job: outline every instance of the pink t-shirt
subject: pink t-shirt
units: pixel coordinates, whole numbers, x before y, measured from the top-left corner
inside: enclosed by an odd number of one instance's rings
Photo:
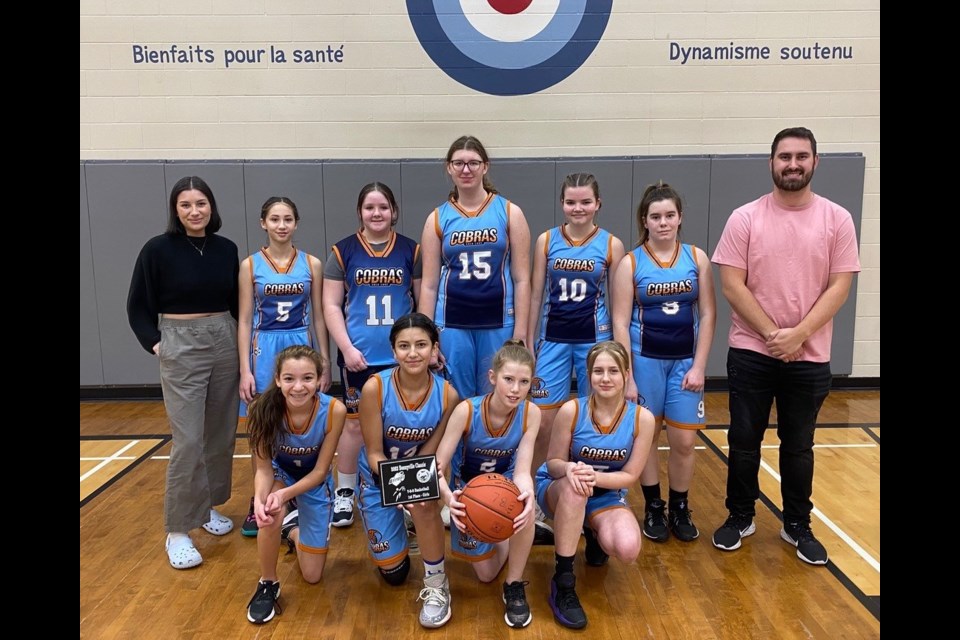
[[[825,198],[815,195],[811,203],[803,207],[786,207],[777,203],[772,194],[768,194],[735,210],[728,221],[712,258],[713,263],[747,270],[746,284],[765,313],[780,327],[796,327],[807,314],[826,288],[831,273],[860,272],[857,240],[852,219],[848,211]],[[733,311],[729,338],[729,346],[770,355],[763,338]],[[816,362],[830,362],[832,319],[805,341],[801,360]]]

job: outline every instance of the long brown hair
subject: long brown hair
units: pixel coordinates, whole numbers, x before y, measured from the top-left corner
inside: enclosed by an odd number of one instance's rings
[[[284,438],[291,434],[285,419],[287,406],[285,397],[275,382],[280,375],[283,365],[286,361],[304,359],[312,361],[316,368],[318,379],[323,371],[323,361],[321,355],[311,347],[304,345],[298,345],[285,348],[278,356],[275,368],[275,375],[267,390],[254,400],[248,409],[248,424],[249,444],[251,451],[263,459],[273,459]]]
[[[639,239],[637,246],[641,246],[649,239],[649,232],[645,225],[645,220],[650,207],[653,203],[665,200],[673,200],[679,214],[682,216],[683,212],[683,206],[681,196],[674,188],[660,180],[655,184],[648,186],[645,190],[637,210],[637,220],[639,232]],[[682,226],[682,221],[677,230],[679,238],[679,233]]]

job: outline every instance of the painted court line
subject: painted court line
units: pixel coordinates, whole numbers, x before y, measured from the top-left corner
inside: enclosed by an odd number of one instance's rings
[[[119,459],[120,456],[132,447],[136,445],[141,441],[138,440],[133,440],[111,456],[102,460],[99,464],[86,473],[80,476],[80,480],[81,484],[85,480],[108,464],[110,462]]]
[[[880,562],[872,557],[871,555],[821,512],[818,508],[814,507],[812,513],[829,528],[849,546],[866,562],[880,574]],[[781,476],[765,461],[761,460],[761,467],[765,470],[781,484]]]

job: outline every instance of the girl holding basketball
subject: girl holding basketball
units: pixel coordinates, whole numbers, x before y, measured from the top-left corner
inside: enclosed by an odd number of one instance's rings
[[[382,504],[378,463],[382,461],[435,453],[451,413],[459,399],[453,387],[429,369],[430,362],[438,356],[440,334],[433,322],[423,314],[413,313],[397,319],[391,328],[389,338],[397,366],[372,375],[364,385],[360,396],[359,415],[363,441],[359,462],[360,481],[359,504],[371,554],[384,580],[392,586],[405,583],[410,566],[406,528],[402,509]],[[424,563],[424,585],[419,597],[424,602],[418,619],[423,627],[441,627],[451,616],[449,584],[444,567],[444,531],[437,500],[406,505],[412,518]]]
[[[556,620],[565,627],[583,628],[588,622],[576,592],[573,564],[581,529],[586,537],[586,563],[592,566],[603,566],[611,553],[627,564],[635,561],[640,551],[642,535],[636,518],[626,503],[626,489],[637,481],[649,454],[655,428],[654,416],[646,409],[626,400],[624,394],[629,368],[629,357],[625,349],[616,342],[606,341],[597,344],[588,352],[586,365],[590,376],[591,395],[566,402],[558,412],[550,443],[547,462],[538,469],[536,477],[537,500],[544,512],[554,518],[556,566],[551,585],[550,603]]]
[[[250,405],[248,418],[250,445],[256,467],[255,479],[254,512],[259,529],[257,539],[261,576],[247,611],[248,620],[256,624],[266,623],[280,610],[277,601],[280,591],[277,570],[278,551],[282,538],[296,549],[300,568],[305,581],[312,584],[321,579],[325,564],[333,501],[333,485],[330,468],[345,421],[346,409],[341,402],[320,392],[324,362],[321,355],[310,347],[301,345],[284,348],[277,357],[274,378],[269,388]],[[284,507],[292,498],[297,498],[298,508],[283,519]]]
[[[596,342],[612,339],[612,329],[606,294],[608,278],[624,255],[623,242],[595,224],[601,205],[599,186],[595,177],[587,173],[574,173],[564,178],[560,193],[565,223],[540,235],[535,248],[531,294],[530,325],[526,344],[536,345],[536,385],[530,396],[544,414],[533,463],[538,466],[545,461],[553,423],[558,409],[569,398],[572,373],[576,371],[579,395],[587,395],[590,376],[579,365]]]
[[[526,400],[533,377],[534,358],[520,340],[510,340],[494,355],[488,376],[494,391],[461,402],[453,412],[437,452],[438,465],[444,469],[450,468],[452,477],[450,484],[440,483],[441,498],[450,508],[451,520],[458,530],[452,534],[451,547],[453,555],[472,562],[475,573],[481,582],[490,582],[498,576],[509,556],[509,564],[503,589],[504,618],[509,627],[520,628],[527,626],[533,618],[525,596],[523,573],[534,539],[534,489],[531,471],[531,462],[540,422],[540,409]],[[507,540],[493,544],[479,541],[469,534],[464,524],[465,505],[459,501],[463,485],[483,473],[498,473],[512,479],[521,492],[517,499],[523,503],[523,511],[513,519],[513,535]]]
[[[715,328],[716,306],[710,260],[704,251],[679,240],[683,214],[682,199],[677,191],[661,181],[645,190],[637,211],[640,239],[637,247],[625,256],[615,278],[614,330],[617,340],[632,353],[633,377],[627,381],[627,398],[638,400],[652,411],[659,424],[653,442],[654,448],[642,473],[640,482],[645,501],[643,534],[656,542],[666,542],[671,531],[678,540],[688,542],[698,538],[699,532],[692,520],[688,497],[694,471],[696,432],[705,427],[704,396],[705,371]],[[665,425],[670,449],[668,464],[668,504],[661,499],[657,445],[660,429]]]
[[[327,334],[321,310],[322,266],[317,258],[297,249],[292,243],[300,218],[296,204],[287,197],[272,196],[265,201],[260,212],[260,226],[267,234],[267,245],[242,261],[239,271],[239,300],[238,345],[240,368],[240,416],[246,416],[248,405],[256,395],[264,392],[273,382],[277,355],[287,346],[302,345],[316,346],[325,364],[319,379],[319,389],[325,392],[331,385]],[[241,531],[244,536],[257,536],[257,529],[252,497],[250,509]],[[316,345],[311,334],[311,328],[316,338]]]
[[[362,441],[358,417],[360,392],[370,375],[396,365],[390,346],[389,335],[394,319],[413,311],[420,287],[421,265],[419,246],[415,241],[395,232],[399,211],[394,194],[387,185],[375,181],[361,188],[356,204],[360,230],[334,244],[324,267],[323,307],[325,320],[331,336],[339,348],[337,360],[343,385],[343,399],[347,406],[348,418],[337,456],[337,485],[333,526],[340,527],[351,525],[354,519],[353,507],[357,483],[358,459]]]
[[[448,199],[428,215],[422,235],[423,275],[419,310],[434,320],[443,333],[443,352],[450,357],[446,364],[451,381],[461,397],[471,397],[491,390],[488,373],[491,355],[510,337],[525,339],[530,296],[529,227],[521,209],[498,194],[487,176],[491,163],[482,142],[472,136],[462,136],[451,145],[446,156],[446,171],[453,184]]]

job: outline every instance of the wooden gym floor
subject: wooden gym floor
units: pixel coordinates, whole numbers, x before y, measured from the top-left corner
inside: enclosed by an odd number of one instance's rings
[[[831,555],[827,567],[806,566],[778,536],[781,523],[776,429],[771,429],[765,441],[756,531],[737,552],[721,553],[710,544],[711,533],[725,520],[726,430],[728,419],[726,393],[707,394],[708,429],[702,432],[690,505],[702,536],[693,543],[645,541],[638,563],[627,567],[613,560],[603,568],[586,567],[580,553],[577,560],[578,592],[590,621],[583,633],[566,629],[554,622],[547,600],[553,567],[553,547],[534,547],[526,569],[527,595],[534,617],[528,628],[514,631],[504,624],[499,583],[478,584],[469,565],[448,557],[447,570],[451,580],[453,617],[445,627],[427,632],[417,622],[422,565],[415,556],[408,584],[396,588],[385,585],[370,562],[359,516],[350,528],[331,530],[330,553],[322,583],[310,586],[301,579],[294,555],[280,557],[283,614],[260,627],[246,621],[245,608],[258,579],[256,541],[238,534],[250,497],[251,475],[246,437],[238,434],[232,499],[221,510],[234,519],[238,530],[218,539],[198,529],[192,534],[205,562],[195,570],[177,571],[169,566],[163,547],[163,488],[170,438],[161,402],[80,403],[80,638],[336,638],[397,639],[428,636],[456,639],[591,637],[596,638],[878,638],[880,634],[880,393],[844,391],[832,393],[820,415],[817,442],[813,529]],[[631,490],[629,504],[642,516],[640,488]],[[662,470],[667,454],[661,447]]]

